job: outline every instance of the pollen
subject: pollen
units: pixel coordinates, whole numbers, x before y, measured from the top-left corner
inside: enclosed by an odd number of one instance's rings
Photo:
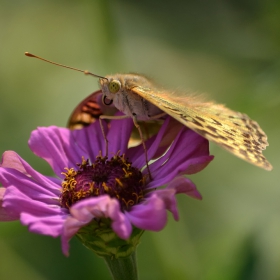
[[[145,179],[140,170],[132,166],[132,163],[127,160],[124,155],[120,156],[117,152],[109,161],[107,157],[97,156],[94,162],[90,163],[89,159],[85,160],[83,156],[81,162],[77,164],[77,168],[73,168],[65,167],[66,171],[61,173],[66,177],[62,183],[62,190],[60,198],[61,207],[69,208],[78,201],[88,198],[95,197],[102,195],[108,195],[113,198],[115,198],[119,201],[122,211],[130,209],[133,205],[140,203],[144,196]]]

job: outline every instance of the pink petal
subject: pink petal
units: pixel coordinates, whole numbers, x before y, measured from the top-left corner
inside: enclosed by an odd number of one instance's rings
[[[125,153],[127,152],[128,142],[132,130],[134,126],[132,119],[133,118],[127,117],[129,118],[118,120],[112,120],[110,124],[110,128],[107,135],[108,143],[108,152],[109,158],[114,154],[116,154],[119,150],[121,154]],[[124,115],[122,114],[116,114],[119,115]]]
[[[51,180],[37,172],[18,155],[12,151],[4,152],[0,169],[0,180],[4,188],[1,188],[1,214],[5,210],[3,220],[14,217],[20,220],[23,224],[28,226],[30,231],[55,237],[61,234],[61,232],[63,221],[68,213],[66,209],[62,208],[59,203],[59,197],[61,186],[57,184],[57,180]],[[13,217],[8,217],[5,213],[9,213],[7,214]]]
[[[16,153],[13,151],[5,151],[2,157],[2,162],[0,168],[2,168],[0,174],[1,183],[2,183],[4,187],[7,187],[14,184],[20,188],[20,186],[24,186],[23,182],[27,180],[32,181],[36,181],[38,188],[41,188],[41,191],[56,194],[60,194],[60,187],[54,181],[49,179],[35,170],[25,161]]]
[[[97,122],[93,123],[87,127],[81,129],[70,131],[73,135],[73,139],[75,139],[75,143],[84,151],[82,154],[86,159],[88,158],[92,161],[94,161],[96,157],[99,153],[101,150],[102,155],[105,155],[105,141],[102,133],[101,126],[99,121],[95,121]],[[108,130],[108,125],[105,120],[102,120],[102,126],[104,130],[105,135],[107,134]],[[81,159],[81,154],[79,156]]]
[[[178,194],[183,193],[193,198],[201,200],[202,198],[201,194],[198,191],[194,183],[189,179],[185,177],[181,176],[182,177],[178,177],[173,180],[168,184],[167,189],[173,189],[177,192],[174,193]]]
[[[155,191],[156,195],[161,198],[164,202],[165,204],[165,208],[169,210],[173,215],[173,216],[176,221],[179,220],[179,216],[177,207],[177,203],[175,195],[178,194],[182,193],[197,199],[202,199],[202,197],[199,192],[198,192],[194,183],[190,180],[184,177],[177,177],[168,185],[166,189],[162,189]]]
[[[38,156],[46,160],[50,165],[58,177],[62,177],[61,173],[65,167],[72,167],[76,166],[76,163],[80,162],[82,156],[89,158],[87,152],[82,149],[77,145],[72,133],[69,129],[52,126],[50,127],[39,127],[31,133],[31,136],[28,143],[32,151]]]
[[[176,191],[173,189],[161,189],[163,190],[158,190],[156,191],[156,195],[164,202],[164,206],[166,210],[168,210],[172,213],[175,220],[177,221],[179,220],[179,216],[177,206],[176,196],[175,198]]]
[[[19,158],[18,154],[13,151],[7,151],[3,153],[1,164],[0,166],[5,168],[12,168],[19,171],[20,172],[26,175],[28,175],[28,174],[23,165],[21,161],[20,160],[20,156]]]
[[[2,206],[3,202],[3,198],[6,190],[2,187],[0,187],[0,221],[10,221],[17,220],[19,219],[19,215],[17,211],[14,211],[14,209],[7,209]]]
[[[130,223],[120,209],[119,203],[117,200],[106,195],[97,197],[85,199],[77,203],[69,209],[71,214],[67,219],[64,224],[64,231],[62,237],[62,249],[65,255],[68,255],[69,247],[68,243],[71,238],[78,232],[80,228],[86,225],[91,222],[95,218],[110,218],[112,221],[112,227],[118,236],[123,239],[127,239],[130,235],[132,231],[132,227]]]
[[[158,150],[163,137],[164,136],[170,120],[169,116],[163,124],[161,128],[157,134],[151,138],[146,141],[145,142],[149,159],[152,159],[157,153]],[[139,166],[137,167],[141,168],[146,164],[145,159],[144,152],[142,144],[141,144],[136,147],[130,148],[127,152],[127,157],[131,159],[133,163],[134,166]],[[162,149],[159,150],[162,152]]]
[[[29,226],[28,227],[31,232],[33,232],[39,234],[48,235],[53,237],[57,237],[61,235],[62,234],[63,226],[65,220],[67,216],[66,214],[64,215],[59,214],[57,215],[52,214],[47,216],[38,216],[27,213],[22,213],[20,219],[23,225]]]
[[[125,213],[125,214],[131,222],[132,224],[141,229],[148,230],[158,231],[164,228],[167,221],[167,214],[165,205],[162,199],[155,194],[157,193],[154,193],[149,197],[144,202],[133,207],[131,211]]]

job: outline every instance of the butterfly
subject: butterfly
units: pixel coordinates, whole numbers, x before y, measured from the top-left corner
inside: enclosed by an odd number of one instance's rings
[[[186,126],[208,140],[217,144],[236,156],[250,163],[269,171],[273,168],[261,152],[268,146],[267,137],[256,121],[249,118],[246,114],[234,111],[228,108],[223,105],[212,102],[205,102],[199,96],[189,95],[182,93],[171,92],[156,85],[147,78],[138,74],[123,74],[109,75],[104,77],[96,75],[86,71],[56,63],[26,52],[26,56],[33,57],[60,66],[85,73],[99,78],[100,90],[93,93],[81,102],[75,109],[71,115],[68,124],[69,129],[76,129],[81,128],[90,124],[98,119],[117,119],[131,117],[138,130],[145,151],[147,166],[149,170],[144,138],[141,127],[144,123],[162,119],[166,114],[171,116],[176,121]],[[124,116],[109,116],[115,114],[117,110],[123,112]],[[107,140],[102,128],[104,139]],[[155,127],[155,123],[148,126]]]
[[[76,129],[88,125],[102,116],[113,114],[118,110],[124,113],[124,117],[130,117],[137,121],[149,121],[159,119],[165,114],[169,115],[176,120],[207,139],[217,144],[236,156],[250,163],[267,170],[272,170],[272,166],[263,155],[262,152],[268,146],[267,137],[256,121],[252,120],[245,114],[234,111],[222,105],[211,102],[203,102],[199,96],[187,95],[183,93],[172,93],[168,90],[163,89],[157,86],[147,78],[141,75],[135,74],[117,74],[99,78],[100,90],[93,93],[81,102],[75,109],[70,117],[68,125],[71,129]],[[102,105],[100,105],[100,97],[102,100]]]

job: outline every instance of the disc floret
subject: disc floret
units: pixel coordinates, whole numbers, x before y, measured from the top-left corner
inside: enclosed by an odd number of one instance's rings
[[[82,156],[82,163],[77,164],[78,168],[76,171],[74,168],[65,168],[66,172],[62,173],[65,177],[62,183],[62,191],[60,201],[62,207],[69,208],[74,204],[82,199],[104,195],[108,195],[112,198],[116,198],[119,202],[122,211],[131,209],[130,208],[134,205],[138,204],[144,197],[144,186],[145,180],[140,170],[132,166],[132,163],[126,159],[124,153],[121,157],[118,153],[109,160],[108,157],[103,157],[101,154],[97,156],[95,161],[91,164],[89,160],[85,160]]]

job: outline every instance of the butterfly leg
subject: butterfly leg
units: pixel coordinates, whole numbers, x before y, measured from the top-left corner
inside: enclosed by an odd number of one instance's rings
[[[150,120],[155,120],[160,118],[166,115],[168,115],[164,112],[162,113],[160,113],[160,114],[149,117]]]
[[[114,116],[100,115],[99,120],[100,125],[101,129],[105,142],[105,147],[106,151],[105,149],[106,155],[105,155],[107,158],[108,154],[108,140],[105,134],[104,128],[102,123],[102,119],[106,119],[113,120],[113,119],[118,120],[127,118],[131,118],[130,117],[126,115],[120,116]]]
[[[149,166],[148,159],[147,150],[144,138],[142,132],[142,131],[138,123],[137,124],[137,120],[136,116],[133,116],[133,120],[134,124],[137,129],[139,133],[140,137],[143,147],[145,155],[145,158],[147,169],[149,176],[150,180],[152,180],[152,178]]]
[[[104,128],[102,124],[102,119],[117,120],[128,118],[130,118],[131,117],[126,115],[120,116],[112,116],[100,115],[99,120],[101,128],[102,133],[105,141],[106,152],[106,156],[108,156],[108,140],[105,134]],[[133,116],[133,120],[134,124],[137,129],[139,133],[140,137],[143,147],[145,155],[145,159],[149,176],[150,180],[152,180],[151,172],[150,171],[148,161],[147,151],[143,135],[140,127],[138,123],[137,122],[136,116]]]

